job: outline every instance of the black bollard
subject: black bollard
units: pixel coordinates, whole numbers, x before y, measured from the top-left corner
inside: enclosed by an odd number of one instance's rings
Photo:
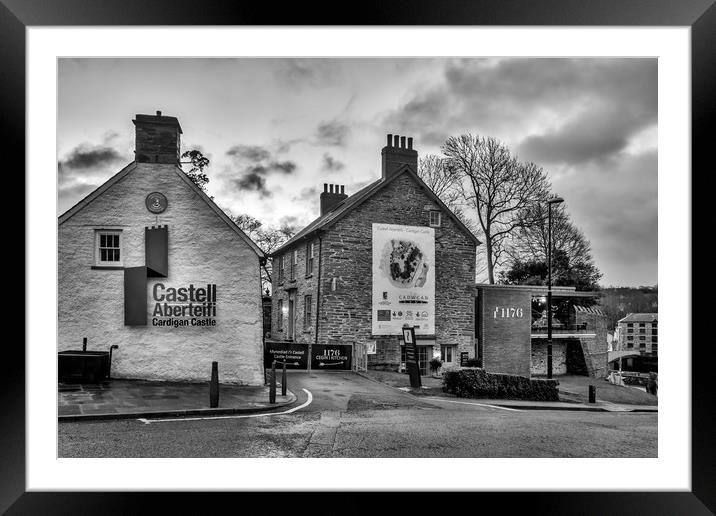
[[[282,384],[281,395],[286,397],[287,387],[286,362],[283,363],[282,376]]]
[[[592,385],[589,385],[589,403],[595,403],[596,401],[596,386]]]
[[[82,351],[85,352],[87,351],[87,338],[85,337],[83,337],[83,346]]]
[[[212,368],[210,386],[210,408],[214,408],[218,407],[219,397],[218,369],[218,362],[214,361],[212,363]]]
[[[276,362],[273,360],[270,374],[269,397],[269,402],[273,405],[276,401]]]

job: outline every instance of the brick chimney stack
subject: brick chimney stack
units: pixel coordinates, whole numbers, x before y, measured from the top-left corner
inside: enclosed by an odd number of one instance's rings
[[[387,134],[387,144],[382,150],[382,178],[387,179],[394,173],[404,165],[410,166],[415,173],[417,173],[418,153],[413,148],[413,137],[408,137],[406,143],[406,137],[397,135]]]
[[[336,185],[324,183],[324,190],[320,195],[320,215],[322,216],[331,211],[341,202],[349,196],[344,191],[344,185]]]
[[[157,111],[155,115],[137,114],[133,121],[136,135],[135,146],[135,162],[140,163],[151,163],[178,164],[180,159],[180,137],[182,131],[177,118],[162,115],[161,111]]]

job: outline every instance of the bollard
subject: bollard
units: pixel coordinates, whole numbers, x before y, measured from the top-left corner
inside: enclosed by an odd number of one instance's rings
[[[596,401],[596,386],[592,385],[589,385],[589,403],[595,403]]]
[[[276,362],[273,360],[270,374],[269,397],[269,403],[274,404],[276,401]]]
[[[85,337],[83,337],[83,346],[82,351],[85,352],[87,351],[87,338]]]
[[[283,362],[282,377],[282,382],[281,394],[282,396],[286,396],[287,390],[287,385],[286,364],[287,363]]]
[[[218,407],[219,397],[218,371],[218,362],[214,361],[212,363],[212,368],[210,386],[210,408],[214,408]]]

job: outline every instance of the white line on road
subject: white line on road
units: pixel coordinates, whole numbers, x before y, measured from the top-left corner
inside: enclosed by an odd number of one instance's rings
[[[312,403],[312,393],[304,388],[303,390],[307,395],[307,401],[299,406],[280,412],[237,415],[216,416],[196,417],[174,418],[160,418],[152,419],[138,418],[138,421],[148,424],[159,422],[193,421],[200,420],[230,419],[249,418],[283,415],[292,413],[306,407]]]
[[[492,408],[509,411],[514,411],[521,412],[522,410],[505,407],[495,405],[479,403],[452,400],[441,398],[427,397],[423,399],[429,400],[445,402],[450,403],[464,404],[471,405],[487,407]]]

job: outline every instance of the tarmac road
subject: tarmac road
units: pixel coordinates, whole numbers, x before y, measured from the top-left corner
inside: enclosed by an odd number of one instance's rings
[[[288,386],[298,397],[296,404],[306,403],[308,397],[301,389],[309,390],[313,397],[311,404],[291,414],[213,419],[143,422],[136,420],[127,420],[63,423],[59,425],[58,452],[59,457],[657,457],[657,413],[589,412],[546,410],[510,410],[488,406],[483,402],[463,400],[459,403],[418,397],[350,373],[293,373],[288,376]]]

